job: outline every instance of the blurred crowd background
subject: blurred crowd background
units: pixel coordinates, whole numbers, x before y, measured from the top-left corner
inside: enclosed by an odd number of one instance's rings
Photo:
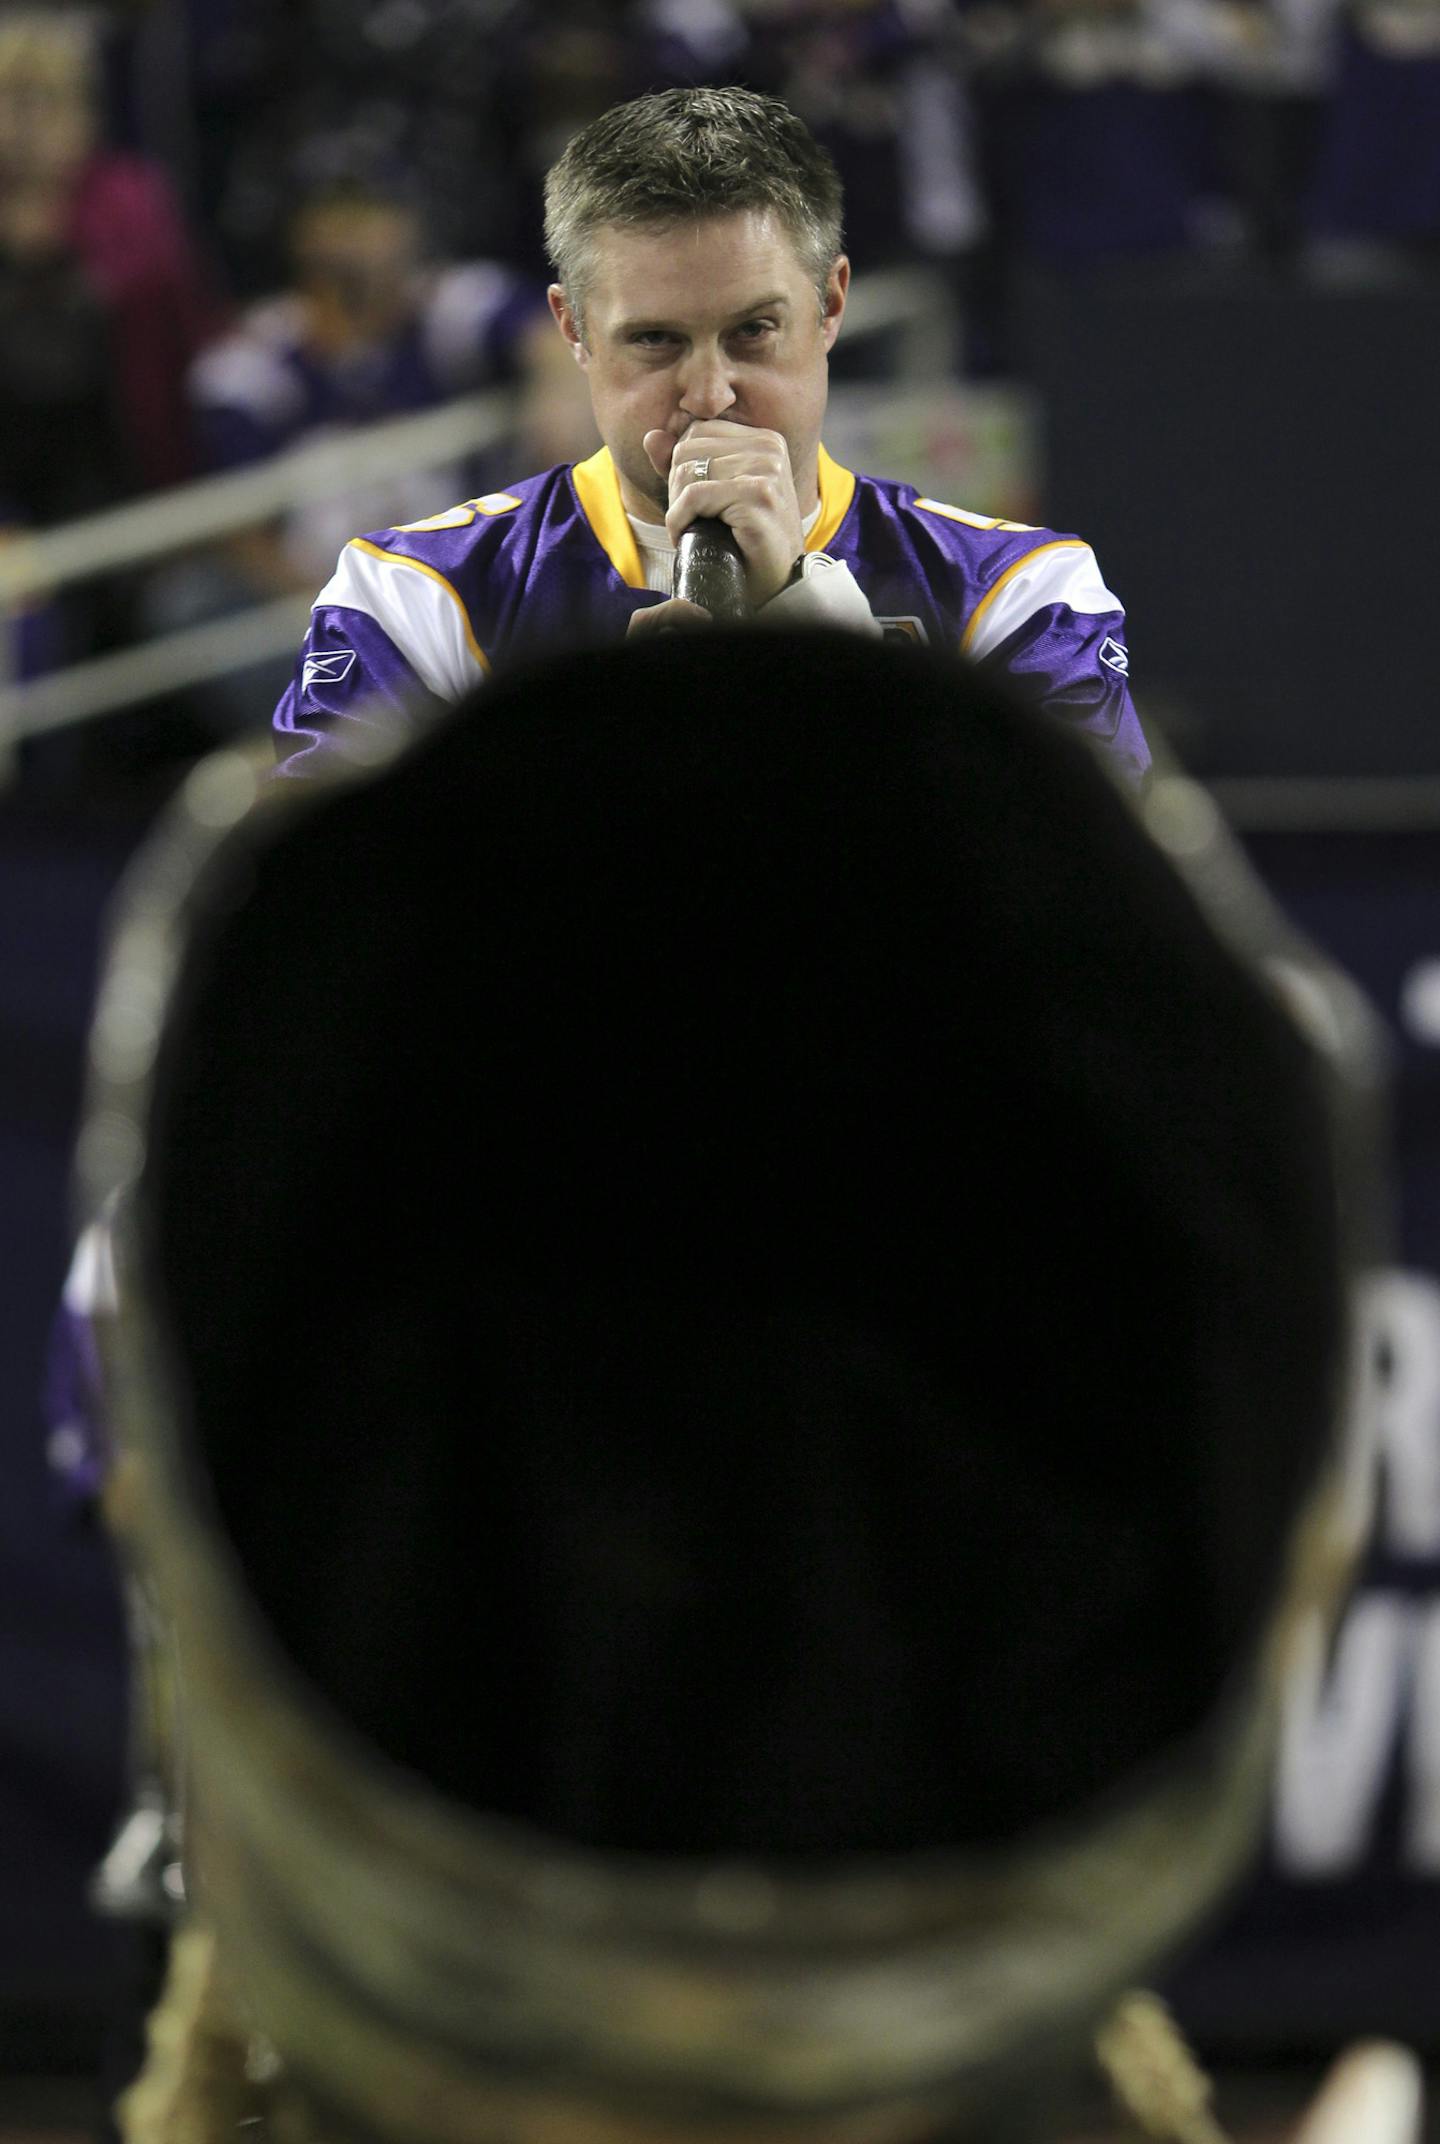
[[[1432,661],[1438,567],[1431,500],[1440,444],[1440,0],[139,0],[86,10],[0,3],[0,1602],[0,2074],[94,2070],[114,1967],[84,1888],[116,1813],[124,1731],[124,1648],[106,1544],[61,1505],[45,1464],[45,1345],[73,1234],[67,1189],[105,904],[157,805],[193,757],[268,712],[300,627],[184,686],[147,687],[122,666],[180,637],[315,594],[349,534],[424,514],[594,446],[584,387],[544,311],[542,173],[574,129],[618,99],[680,82],[738,81],[785,96],[832,151],[845,177],[856,295],[834,363],[831,451],[968,507],[1082,531],[1128,607],[1137,705],[1212,781],[1278,899],[1371,991],[1395,1038],[1398,1229],[1371,1378],[1377,1536],[1352,1616],[1288,1723],[1272,1833],[1233,1919],[1176,1984],[1183,2017],[1211,2051],[1268,2058],[1383,2029],[1440,2047],[1433,1983],[1440,1908],[1440,730]],[[502,419],[438,466],[369,467],[358,445],[340,482],[295,487],[250,521],[157,549],[116,539],[100,572],[35,579],[6,607],[3,562],[128,502],[176,517],[216,477],[285,469],[288,452],[495,390]]]

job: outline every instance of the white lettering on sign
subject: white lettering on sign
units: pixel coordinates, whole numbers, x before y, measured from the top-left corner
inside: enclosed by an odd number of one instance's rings
[[[1356,1463],[1371,1470],[1378,1494],[1378,1520],[1382,1545],[1393,1555],[1440,1559],[1440,1284],[1428,1275],[1390,1270],[1370,1277],[1362,1292],[1363,1362],[1356,1423]]]
[[[1359,1866],[1369,1849],[1375,1813],[1396,1742],[1409,1675],[1412,1641],[1411,1605],[1401,1595],[1362,1595],[1346,1617],[1327,1661],[1323,1622],[1317,1614],[1303,1635],[1283,1704],[1276,1773],[1275,1853],[1280,1867],[1294,1876],[1338,1878]]]
[[[1408,1741],[1406,1834],[1404,1844],[1406,1863],[1422,1874],[1440,1874],[1440,1599],[1416,1607],[1411,1730]]]
[[[1428,1275],[1391,1270],[1368,1277],[1360,1294],[1359,1369],[1349,1460],[1353,1508],[1373,1511],[1376,1545],[1391,1559],[1429,1565],[1416,1589],[1371,1588],[1356,1595],[1329,1646],[1318,1614],[1304,1629],[1283,1699],[1275,1773],[1274,1842],[1279,1868],[1296,1879],[1335,1880],[1355,1872],[1371,1851],[1382,1798],[1396,1768],[1404,1792],[1400,1849],[1405,1865],[1419,1875],[1440,1876],[1440,1285]]]

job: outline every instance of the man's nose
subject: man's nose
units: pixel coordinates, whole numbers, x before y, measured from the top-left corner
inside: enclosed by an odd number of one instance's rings
[[[692,349],[682,373],[679,396],[679,408],[693,421],[722,416],[734,403],[736,397],[722,350],[712,348],[707,350]]]

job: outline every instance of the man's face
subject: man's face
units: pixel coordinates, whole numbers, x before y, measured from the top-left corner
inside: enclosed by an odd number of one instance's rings
[[[642,447],[645,433],[662,428],[678,440],[697,419],[720,418],[780,433],[786,440],[802,515],[817,504],[817,452],[827,389],[827,359],[843,313],[850,268],[842,255],[832,272],[823,312],[813,282],[782,225],[769,213],[746,211],[643,231],[607,225],[596,234],[584,304],[583,342],[560,285],[551,287],[551,307],[588,380],[597,427],[618,467],[627,508],[649,519],[663,518],[669,490]]]

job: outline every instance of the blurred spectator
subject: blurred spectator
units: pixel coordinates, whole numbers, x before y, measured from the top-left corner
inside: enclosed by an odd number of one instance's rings
[[[183,376],[215,314],[166,180],[152,165],[102,146],[96,49],[87,22],[71,14],[12,8],[0,13],[0,532],[52,524],[97,510],[137,488],[182,480],[193,466]],[[17,675],[32,676],[125,636],[125,607],[119,583],[86,585],[24,609],[8,637],[6,661]]]
[[[1324,120],[1315,184],[1310,204],[1311,266],[1321,274],[1431,271],[1440,266],[1440,0],[1353,0],[1343,16],[1334,93]]]
[[[53,522],[107,501],[123,489],[126,455],[111,385],[112,333],[107,310],[71,239],[72,169],[88,151],[88,114],[68,92],[64,50],[0,18],[0,491],[5,519],[30,524]]]
[[[190,375],[191,395],[207,464],[217,472],[253,465],[292,447],[435,406],[468,391],[502,385],[516,386],[519,417],[572,452],[576,411],[584,404],[583,452],[591,442],[588,399],[549,316],[541,286],[492,261],[437,264],[426,258],[425,220],[411,190],[390,175],[353,175],[324,182],[303,195],[290,221],[290,288],[249,308],[234,329],[199,358]],[[359,453],[356,482],[343,492],[309,499],[270,522],[169,570],[150,591],[148,623],[155,633],[176,630],[285,592],[309,592],[328,579],[342,546],[359,529],[380,528],[426,516],[513,474],[514,439],[484,457],[367,482]],[[210,724],[227,730],[266,716],[289,675],[289,654],[211,688],[205,706]]]
[[[466,391],[519,378],[527,332],[540,320],[550,326],[541,290],[503,267],[484,261],[437,267],[425,262],[423,216],[400,183],[366,177],[329,182],[303,197],[290,226],[291,289],[250,309],[234,331],[202,356],[191,374],[191,389],[208,465],[221,470],[252,464],[307,439],[430,407]],[[380,527],[437,510],[464,493],[468,471],[458,468],[416,474],[299,508],[283,527],[246,540],[233,555],[247,581],[266,592],[311,586],[328,575],[339,549],[357,527]]]
[[[194,466],[183,385],[187,367],[218,322],[218,311],[164,173],[141,158],[107,149],[102,143],[97,58],[90,29],[79,16],[12,9],[0,14],[0,243],[7,272],[53,317],[69,321],[71,349],[107,342],[113,373],[113,408],[106,417],[107,443],[93,490],[163,485],[183,480]],[[99,438],[99,417],[88,426],[92,441]]]

